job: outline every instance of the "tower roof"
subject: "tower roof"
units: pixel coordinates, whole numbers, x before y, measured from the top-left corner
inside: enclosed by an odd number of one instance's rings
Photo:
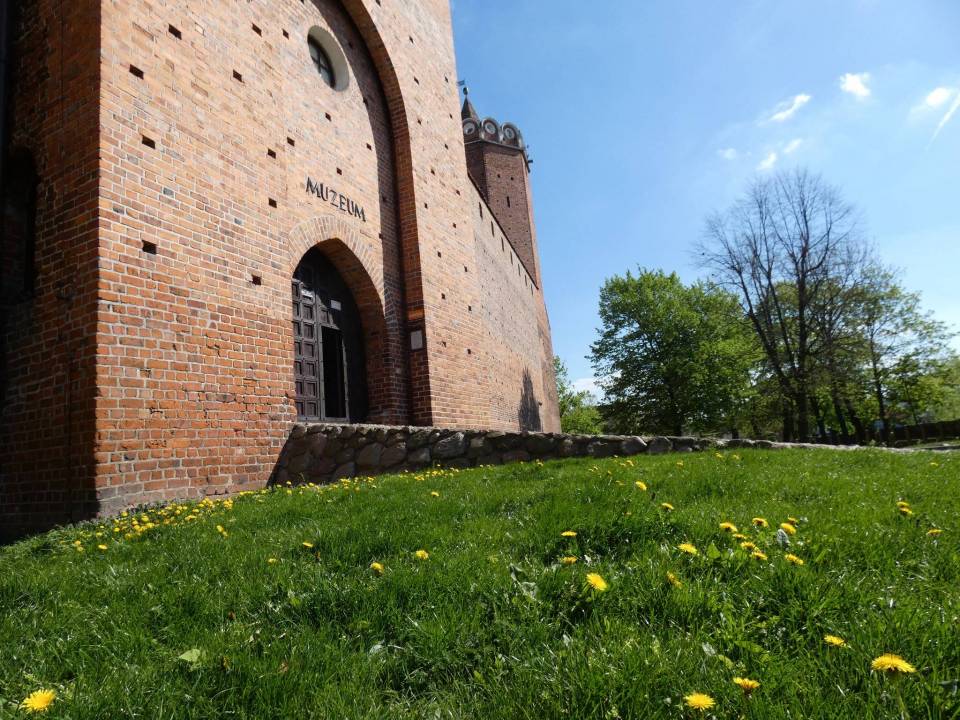
[[[480,122],[480,118],[475,108],[469,99],[465,90],[463,105],[461,115],[462,120],[472,119],[478,123]]]

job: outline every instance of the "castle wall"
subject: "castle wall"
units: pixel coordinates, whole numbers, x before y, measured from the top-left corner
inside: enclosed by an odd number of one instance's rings
[[[34,518],[41,525],[151,502],[264,486],[295,421],[290,277],[303,254],[316,245],[334,264],[357,300],[366,348],[370,422],[468,428],[520,428],[536,412],[544,429],[558,429],[546,313],[541,292],[495,240],[477,230],[478,198],[466,171],[448,1],[389,3],[372,0],[222,3],[214,0],[79,0],[58,16],[48,0],[35,0],[36,16],[25,33],[27,76],[16,133],[36,148],[41,185],[38,299],[6,323],[4,356],[9,368],[3,408],[0,520]],[[324,85],[310,59],[306,37],[314,26],[334,36],[348,63],[350,84],[340,91]]]
[[[10,148],[31,155],[38,175],[35,251],[36,283],[31,293],[10,285],[18,279],[5,276],[0,311],[0,540],[88,515],[95,506],[93,486],[95,321],[97,286],[97,153],[98,121],[96,95],[99,86],[100,8],[96,0],[80,0],[66,4],[45,0],[25,0],[19,3],[19,22],[15,28]],[[6,182],[15,183],[22,178],[8,177]]]
[[[484,335],[481,384],[487,389],[487,405],[490,416],[488,427],[504,430],[518,429],[536,431],[559,432],[559,413],[556,397],[549,330],[543,296],[504,230],[477,188],[471,186],[474,205],[473,221],[476,264],[480,271],[479,305],[474,310],[480,314]]]
[[[263,485],[295,412],[291,401],[292,359],[290,280],[295,267],[308,248],[319,244],[352,288],[365,320],[371,421],[403,422],[409,415],[403,341],[403,287],[393,140],[386,98],[362,37],[340,4],[175,2],[159,5],[141,0],[114,0],[105,4],[102,107],[102,275],[99,323],[97,486],[103,507]],[[349,86],[340,92],[324,84],[310,60],[306,38],[315,25],[332,34],[349,64]]]

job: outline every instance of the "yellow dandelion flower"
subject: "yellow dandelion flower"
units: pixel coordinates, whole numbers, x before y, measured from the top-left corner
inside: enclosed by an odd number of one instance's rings
[[[682,543],[677,546],[677,549],[684,553],[694,556],[698,555],[698,550],[694,544],[690,543]]]
[[[762,528],[767,528],[769,525],[768,521],[762,517],[754,517],[752,520],[752,524],[757,527]]]
[[[665,502],[664,502],[660,504],[661,509],[665,511],[672,511],[674,510],[674,506],[672,504]]]
[[[104,551],[108,550],[108,546],[105,544],[98,544],[97,547],[100,551]]]
[[[381,563],[376,561],[371,563],[369,567],[372,571],[378,575],[383,575],[385,571],[384,565]]]
[[[942,529],[936,528],[932,528],[926,532],[927,536],[934,537],[938,536],[942,533]]]
[[[748,536],[738,532],[739,533],[734,533],[732,537],[737,540],[742,540],[740,541],[747,540]]]
[[[836,647],[846,647],[847,645],[846,641],[841,637],[834,635],[826,634],[828,635],[824,635],[824,639],[825,643],[831,646]]]
[[[56,691],[47,689],[42,689],[33,692],[24,699],[19,707],[30,712],[44,712],[51,706],[56,698]]]
[[[308,549],[313,549],[315,544],[305,541],[303,543],[302,541],[302,546]]]
[[[791,516],[788,516],[787,521],[793,525],[797,525],[800,521],[796,518]]]
[[[741,456],[737,454],[733,454],[731,457],[736,461],[737,461],[741,460]]]
[[[268,564],[274,564],[278,562],[277,558],[271,557],[267,559]]]
[[[871,664],[871,669],[891,673],[900,673],[909,674],[917,672],[915,667],[899,656],[894,654],[886,653],[874,659]]]
[[[677,576],[672,572],[668,571],[666,574],[667,581],[675,588],[682,588],[682,583]]]
[[[753,542],[745,541],[740,544],[741,548],[746,551],[751,551],[756,550],[756,546]]]
[[[902,516],[911,516],[914,514],[911,508],[906,506],[902,507],[897,508]]]
[[[715,706],[715,700],[710,696],[703,693],[693,693],[684,697],[684,701],[689,708],[703,712]]]
[[[752,679],[740,677],[734,677],[732,682],[743,690],[744,694],[749,695],[755,690],[760,687],[760,683],[757,681]]]
[[[440,497],[440,493],[437,491],[431,491],[430,496],[435,498]]]
[[[642,481],[638,480],[639,481],[635,481],[635,485],[639,490],[643,491],[647,491],[648,488],[646,484]]]
[[[421,560],[425,560],[429,559],[430,555],[425,549],[420,549],[415,552],[415,557]]]
[[[716,452],[714,456],[715,458],[719,460],[723,460],[724,459],[724,455],[722,453],[718,452]]]
[[[898,501],[895,505],[899,508],[907,507],[911,507],[909,503],[905,501]]]
[[[751,554],[752,558],[759,561],[764,561],[768,559],[766,554],[758,550],[754,550]]]
[[[727,532],[734,533],[738,533],[739,531],[737,527],[732,522],[720,522],[719,526],[720,530]]]
[[[602,577],[602,576],[596,573],[589,573],[586,577],[586,581],[591,588],[598,592],[605,592],[608,588],[608,584]]]
[[[790,523],[786,522],[780,523],[780,528],[784,530],[788,534],[792,536],[797,533],[796,527]]]
[[[676,467],[679,468],[683,468],[684,466],[684,462],[682,461],[677,461],[676,463]]]
[[[577,562],[578,558],[574,556],[566,556],[561,558],[561,563],[564,565],[571,565]]]
[[[786,560],[792,564],[800,566],[805,564],[804,560],[796,555],[788,553],[784,556]]]
[[[574,531],[568,530],[561,533],[562,538],[563,537],[572,538],[577,536],[577,533]]]

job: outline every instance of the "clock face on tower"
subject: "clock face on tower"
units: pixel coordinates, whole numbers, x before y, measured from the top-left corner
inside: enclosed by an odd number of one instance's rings
[[[492,122],[486,122],[484,125],[484,130],[489,134],[496,134],[497,130],[496,125]]]
[[[476,132],[477,128],[476,124],[472,122],[466,122],[463,127],[464,134],[472,134]]]
[[[514,140],[516,137],[516,133],[512,127],[505,128],[503,133],[505,138],[508,140]]]

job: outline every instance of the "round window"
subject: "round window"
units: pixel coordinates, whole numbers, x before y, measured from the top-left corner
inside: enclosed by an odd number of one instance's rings
[[[311,61],[317,74],[324,83],[335,90],[341,91],[346,89],[349,84],[348,64],[339,44],[327,30],[314,25],[308,34],[307,43]]]

